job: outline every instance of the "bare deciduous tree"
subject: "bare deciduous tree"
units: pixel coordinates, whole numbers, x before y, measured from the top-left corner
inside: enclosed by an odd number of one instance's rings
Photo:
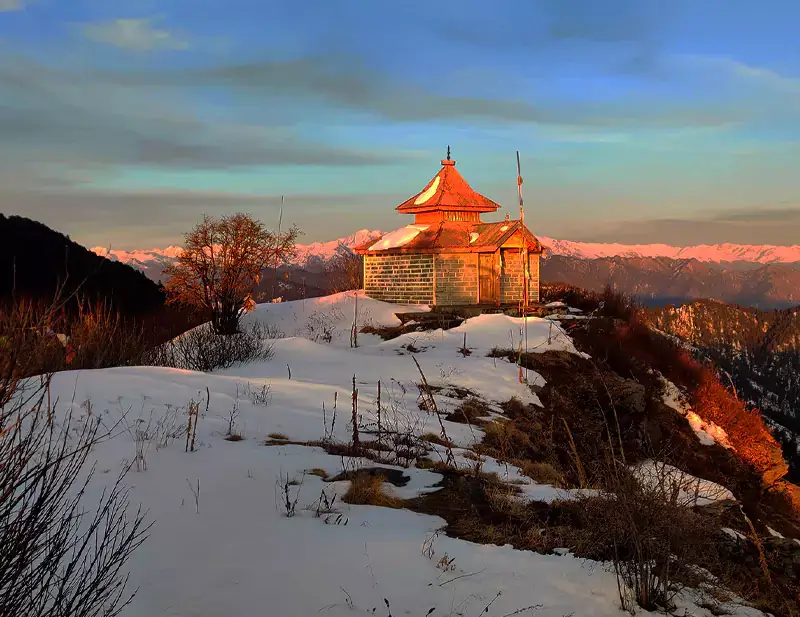
[[[208,216],[185,236],[184,248],[174,264],[165,270],[168,280],[166,286],[171,301],[204,308],[210,312],[212,326],[217,334],[229,335],[237,332],[241,315],[253,304],[251,294],[265,268],[279,261],[284,261],[294,255],[296,242],[300,232],[295,226],[280,234],[268,230],[263,224],[247,214],[238,213],[218,218]]]

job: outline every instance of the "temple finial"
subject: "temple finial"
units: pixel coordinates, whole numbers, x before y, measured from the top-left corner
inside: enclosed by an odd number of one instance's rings
[[[451,160],[451,156],[450,147],[448,144],[447,149],[447,153],[446,160]]]

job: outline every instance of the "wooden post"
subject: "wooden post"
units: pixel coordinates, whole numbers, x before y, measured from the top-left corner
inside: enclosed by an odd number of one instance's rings
[[[382,437],[381,435],[382,431],[381,420],[381,381],[379,380],[377,384],[377,417],[378,439],[379,450],[380,449]]]
[[[352,430],[353,446],[354,451],[359,449],[358,415],[357,405],[358,397],[358,391],[356,387],[356,376],[354,373],[352,383],[352,420],[353,426]]]

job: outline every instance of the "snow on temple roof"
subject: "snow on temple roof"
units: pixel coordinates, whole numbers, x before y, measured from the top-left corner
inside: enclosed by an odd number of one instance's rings
[[[370,250],[385,250],[402,247],[412,241],[422,232],[428,229],[429,225],[408,225],[408,226],[395,230],[381,237],[371,246]]]
[[[454,211],[493,212],[499,209],[500,205],[473,190],[461,175],[455,168],[455,161],[450,159],[448,151],[448,158],[441,161],[442,168],[421,191],[404,202],[395,209],[402,213],[417,213],[444,210]]]
[[[355,248],[356,252],[363,254],[381,251],[404,252],[477,252],[489,250],[494,251],[516,233],[521,232],[530,252],[541,254],[545,249],[534,235],[518,221],[507,221],[491,223],[450,222],[446,221],[429,225],[410,225],[391,232],[377,239],[371,240]]]

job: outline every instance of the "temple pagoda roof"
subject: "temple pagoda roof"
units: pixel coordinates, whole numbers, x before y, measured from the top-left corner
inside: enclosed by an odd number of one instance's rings
[[[360,254],[428,253],[493,252],[502,247],[504,243],[516,233],[520,233],[529,252],[541,254],[548,249],[519,221],[506,221],[488,223],[452,222],[446,221],[433,224],[412,224],[368,241],[353,249]]]
[[[500,205],[475,191],[455,168],[455,161],[450,159],[450,152],[448,147],[447,158],[441,161],[442,168],[429,182],[424,189],[395,208],[399,213],[413,214],[438,211],[495,212],[499,209]]]

